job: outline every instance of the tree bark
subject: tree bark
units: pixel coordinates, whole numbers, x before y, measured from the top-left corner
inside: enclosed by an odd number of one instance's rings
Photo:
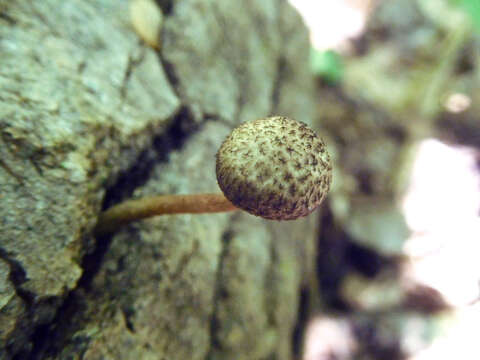
[[[299,16],[284,0],[246,1],[229,0],[214,2],[204,0],[158,1],[164,20],[159,39],[159,51],[147,46],[135,32],[130,20],[127,0],[17,1],[0,0],[0,277],[0,359],[23,358],[46,359],[83,358],[148,359],[290,359],[292,333],[296,321],[299,291],[313,268],[317,212],[301,221],[274,223],[243,214],[175,215],[134,223],[108,237],[94,238],[91,233],[101,209],[126,199],[155,194],[180,194],[218,191],[214,171],[214,153],[231,128],[244,121],[279,113],[312,124],[315,115],[313,83],[308,64],[309,49],[308,34]]]

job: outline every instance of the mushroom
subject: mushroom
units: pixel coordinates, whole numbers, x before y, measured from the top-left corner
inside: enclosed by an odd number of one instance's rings
[[[157,50],[160,48],[160,35],[163,23],[163,13],[155,1],[156,0],[130,0],[129,10],[131,23],[135,31],[146,44]]]
[[[121,225],[137,220],[163,214],[224,212],[242,209],[254,215],[273,220],[291,220],[308,215],[321,203],[329,190],[332,177],[332,166],[324,141],[310,128],[305,124],[280,115],[244,123],[232,131],[221,146],[216,155],[216,172],[218,184],[224,194],[163,195],[126,201],[107,210],[100,215],[95,231],[97,235],[105,234],[113,231]]]

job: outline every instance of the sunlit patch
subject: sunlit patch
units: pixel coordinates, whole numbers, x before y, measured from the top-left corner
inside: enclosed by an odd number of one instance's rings
[[[480,263],[478,259],[480,252],[480,219],[479,215],[480,195],[480,180],[475,162],[474,149],[449,146],[431,138],[421,143],[414,165],[410,187],[404,202],[404,212],[408,223],[412,231],[412,237],[406,242],[404,250],[410,259],[405,274],[410,278],[437,289],[449,303],[455,307],[450,319],[441,333],[430,346],[410,358],[410,360],[425,360],[459,358],[467,360],[480,359],[480,348],[478,344],[478,335],[480,331],[480,312],[479,295]]]
[[[468,95],[460,93],[454,93],[449,96],[445,102],[444,105],[447,111],[454,113],[458,113],[462,112],[466,110],[470,107],[471,103],[471,99]]]
[[[480,325],[480,304],[457,310],[453,318],[440,336],[435,339],[432,344],[416,354],[408,358],[408,360],[434,360],[449,359],[476,360],[480,359],[480,346],[478,346],[478,337]]]
[[[328,360],[332,359],[345,360],[350,359],[357,345],[348,322],[346,320],[323,317],[318,317],[311,321],[307,329],[305,339],[305,348],[303,360]]]
[[[477,258],[480,253],[480,220],[479,216],[480,194],[480,180],[475,169],[475,160],[472,150],[468,149],[448,146],[432,138],[421,143],[414,165],[410,188],[404,200],[404,211],[407,222],[413,233],[411,238],[405,244],[405,253],[412,258],[408,270],[414,279],[435,288],[441,292],[445,299],[454,305],[466,304],[477,298],[479,293],[478,282],[480,278],[480,263]]]
[[[373,2],[372,0],[358,1],[334,0],[327,1],[297,0],[288,0],[302,15],[306,24],[310,31],[311,41],[314,47],[319,50],[334,49],[340,49],[346,45],[346,40],[360,34],[365,25],[367,10]]]

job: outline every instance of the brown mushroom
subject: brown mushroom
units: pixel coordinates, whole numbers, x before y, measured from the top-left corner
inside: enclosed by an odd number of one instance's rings
[[[241,209],[254,215],[273,220],[292,220],[309,214],[321,203],[329,190],[332,177],[332,166],[324,141],[310,128],[306,124],[281,116],[274,116],[245,123],[234,129],[221,146],[216,156],[216,167],[217,181],[224,194],[167,195],[163,195],[127,201],[109,209],[100,215],[95,231],[96,235],[112,232],[122,225],[132,221],[163,214],[223,212]]]

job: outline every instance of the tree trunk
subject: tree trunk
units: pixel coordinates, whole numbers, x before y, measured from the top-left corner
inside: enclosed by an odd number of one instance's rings
[[[295,222],[271,222],[243,214],[173,215],[137,222],[108,237],[94,239],[92,231],[100,210],[122,200],[153,194],[179,194],[218,191],[214,171],[214,153],[234,125],[271,114],[282,114],[311,124],[315,117],[313,84],[308,65],[309,47],[308,34],[298,14],[283,0],[246,1],[226,0],[213,2],[205,0],[157,1],[164,17],[157,50],[145,44],[132,27],[127,0],[17,1],[0,0],[0,358],[65,359],[289,359],[300,291],[312,271],[315,252],[316,214]]]

